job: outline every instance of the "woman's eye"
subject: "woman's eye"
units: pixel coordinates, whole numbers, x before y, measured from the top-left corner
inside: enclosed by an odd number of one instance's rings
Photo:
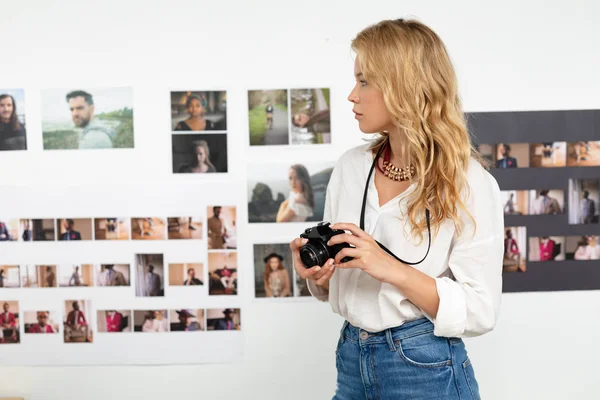
[[[363,80],[360,81],[360,82],[362,86],[366,86],[367,82]]]

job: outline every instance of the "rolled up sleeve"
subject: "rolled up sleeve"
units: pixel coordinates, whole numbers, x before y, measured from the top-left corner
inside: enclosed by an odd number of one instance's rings
[[[492,330],[495,326],[499,315],[502,292],[502,269],[504,246],[504,217],[500,197],[500,191],[496,180],[483,169],[479,178],[471,188],[470,199],[465,205],[476,221],[475,233],[473,233],[474,225],[465,212],[462,217],[465,225],[461,235],[454,238],[448,259],[449,275],[436,278],[437,293],[439,297],[439,303],[437,315],[433,320],[435,336],[456,337],[468,337],[479,336]]]

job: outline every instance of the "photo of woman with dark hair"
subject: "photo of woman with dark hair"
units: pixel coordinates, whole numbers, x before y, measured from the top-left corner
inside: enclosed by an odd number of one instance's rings
[[[171,92],[171,101],[172,125],[174,131],[196,131],[194,132],[209,131],[226,130],[226,92],[222,91],[213,92],[204,92],[188,91],[186,92]],[[188,117],[183,119],[186,112]]]
[[[19,121],[19,118],[17,110],[17,103],[14,95],[5,92],[5,93],[0,94],[0,151],[7,150],[27,150],[26,137],[26,132],[24,122]]]
[[[215,126],[213,122],[203,117],[206,111],[206,106],[207,104],[205,96],[201,94],[192,94],[187,98],[186,105],[189,115],[187,119],[178,123],[175,127],[174,131],[197,131],[214,130]]]
[[[288,177],[291,190],[290,189],[288,199],[282,202],[276,217],[276,222],[304,222],[308,217],[312,216],[315,204],[313,191],[309,174],[305,166],[301,164],[295,164],[290,167]]]

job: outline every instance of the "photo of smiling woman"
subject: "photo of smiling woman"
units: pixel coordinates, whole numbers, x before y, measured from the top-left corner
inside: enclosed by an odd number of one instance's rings
[[[360,31],[351,43],[355,54],[353,75],[355,83],[347,98],[362,132],[373,136],[369,142],[346,150],[337,161],[327,188],[323,219],[332,223],[330,228],[345,231],[325,241],[328,246],[349,243],[332,258],[325,257],[305,266],[299,252],[307,239],[298,238],[290,243],[296,273],[308,281],[309,290],[318,300],[329,303],[333,311],[344,318],[333,358],[338,372],[334,400],[375,398],[387,399],[480,399],[479,385],[463,338],[484,335],[494,328],[498,319],[502,292],[504,218],[499,185],[471,141],[460,99],[456,75],[444,42],[432,29],[415,19],[383,20]]]
[[[26,137],[24,114],[18,114],[24,104],[24,90],[0,90],[0,151],[7,150],[27,150]]]
[[[174,131],[211,131],[226,130],[226,91],[212,91],[206,92],[189,91],[185,92],[171,92],[171,103],[172,125]]]

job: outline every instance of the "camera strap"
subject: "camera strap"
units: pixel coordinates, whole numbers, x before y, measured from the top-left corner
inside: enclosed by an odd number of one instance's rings
[[[371,166],[366,182],[364,192],[360,220],[360,229],[364,231],[364,223],[366,203],[369,185],[371,176],[381,154],[386,145],[382,145],[378,151]],[[385,251],[397,260],[405,264],[410,265],[416,265],[422,263],[426,258],[429,252],[431,243],[430,213],[428,209],[425,209],[427,222],[428,234],[429,239],[427,251],[424,257],[420,261],[416,262],[408,262],[403,260],[399,258],[383,245],[378,241],[376,240],[377,244]]]

